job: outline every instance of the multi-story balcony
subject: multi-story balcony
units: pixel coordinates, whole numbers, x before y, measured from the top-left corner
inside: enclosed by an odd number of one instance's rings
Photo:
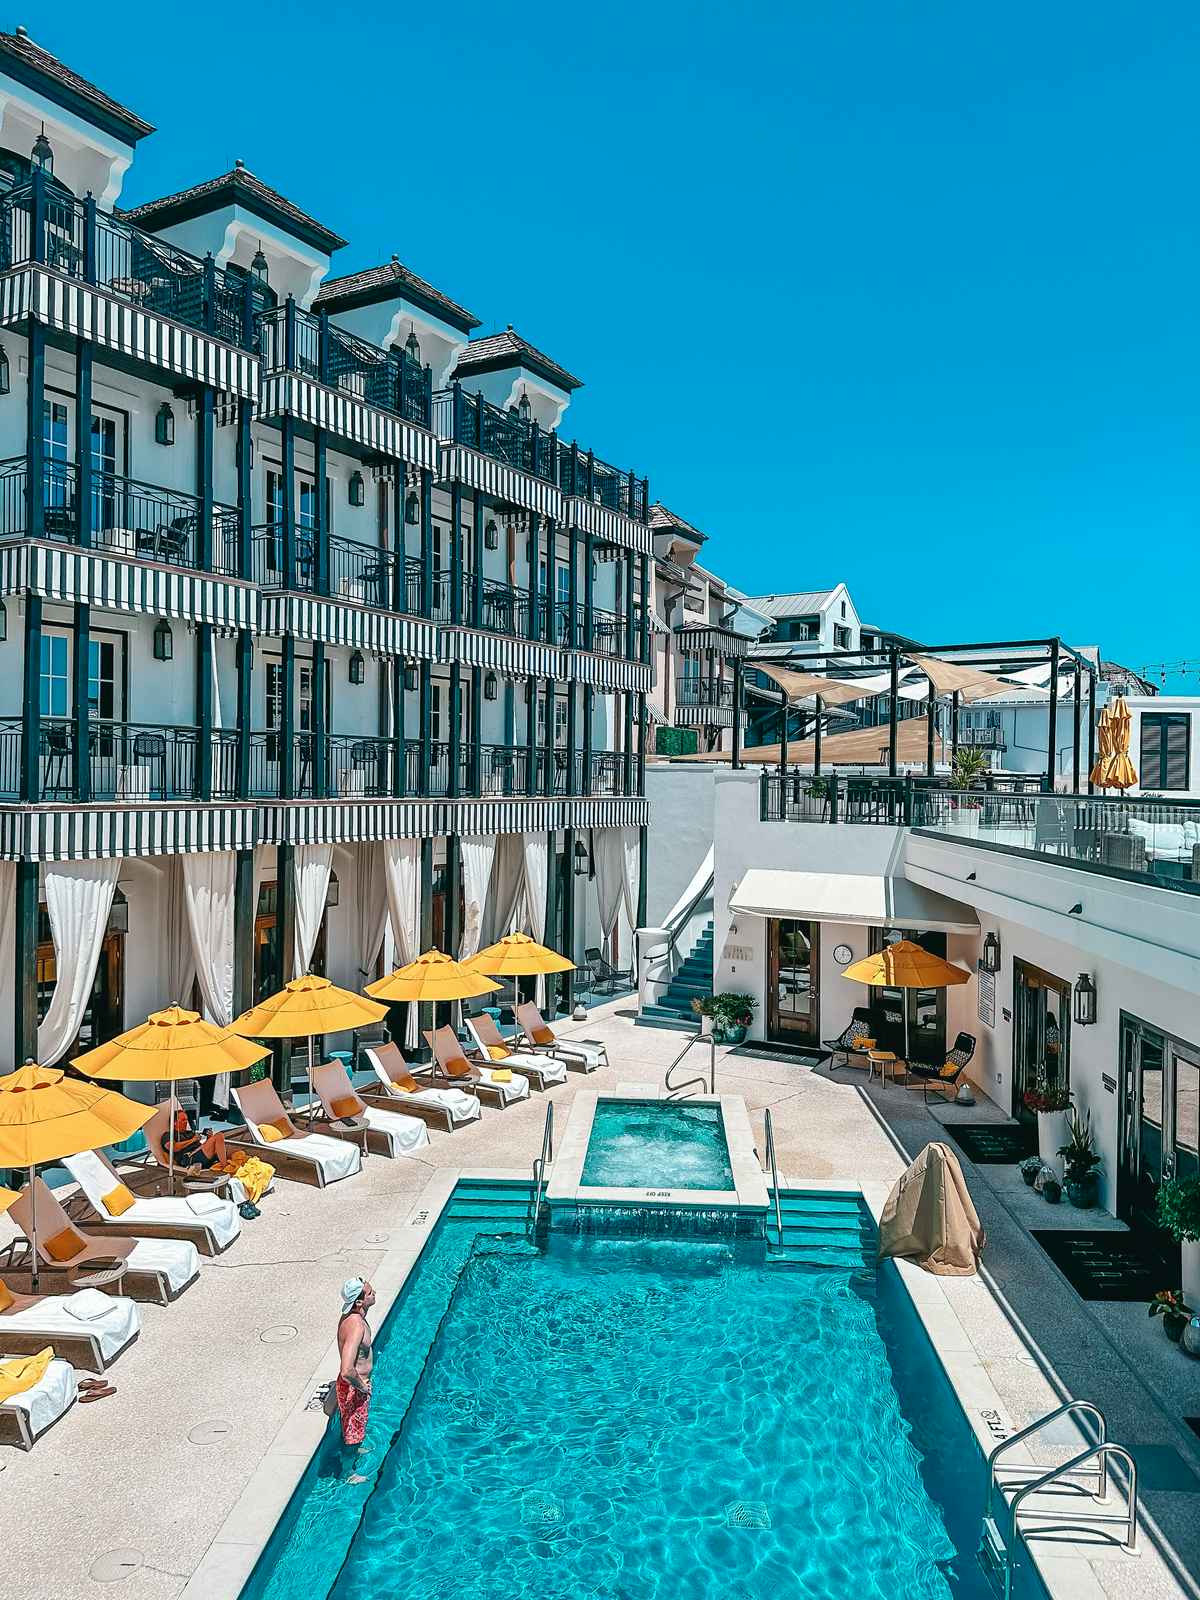
[[[92,472],[86,508],[81,501],[75,463],[55,460],[44,464],[40,497],[44,538],[80,545],[85,520],[91,549],[141,558],[180,568],[208,570],[230,576],[238,574],[238,513],[234,507],[215,503],[211,506],[211,529],[207,552],[201,546],[203,504],[197,496],[109,473]],[[25,456],[0,462],[0,538],[24,536],[29,528],[29,473]],[[85,508],[91,513],[86,519],[80,514]]]
[[[371,406],[427,428],[430,424],[431,402],[431,374],[402,349],[385,350],[332,324],[325,313],[318,315],[303,311],[290,296],[284,305],[261,312],[257,318],[257,347],[262,359],[264,376],[279,371],[292,372],[339,390]]]
[[[678,680],[675,689],[676,723],[684,727],[709,726],[729,727],[733,726],[735,689],[732,681],[724,679],[684,677]]]
[[[591,452],[581,452],[576,444],[566,445],[560,442],[558,449],[558,483],[563,495],[589,500],[640,522],[646,522],[648,515],[648,484],[646,479],[637,477],[631,472],[625,472],[599,459]]]
[[[990,850],[1045,859],[1056,865],[1069,866],[1200,894],[1200,801],[1045,793],[1042,777],[993,774],[971,789],[954,788],[953,779],[896,778],[795,771],[762,774],[761,819],[813,823],[848,823],[909,827],[919,834]]]
[[[386,610],[398,609],[415,615],[421,611],[421,563],[414,557],[404,557],[402,569],[399,557],[394,552],[332,534],[320,539],[316,530],[303,524],[276,521],[253,528],[251,539],[251,579],[263,590],[292,590],[355,602]]]
[[[90,718],[81,732],[72,719],[42,717],[30,799],[41,802],[70,802],[75,800],[137,802],[199,799],[204,786],[200,728]],[[21,799],[21,718],[0,719],[0,795],[9,800]],[[236,774],[238,737],[235,731],[211,732],[212,793],[236,793],[236,777],[226,783],[223,775]]]
[[[586,607],[561,601],[549,606],[543,593],[531,595],[528,589],[485,577],[482,584],[480,609],[477,624],[474,575],[468,570],[462,574],[457,608],[451,572],[441,568],[433,574],[433,615],[436,620],[470,627],[477,625],[490,632],[577,649],[588,649],[614,655],[625,654],[625,619],[617,613],[596,606],[592,611],[592,639],[588,645]]]
[[[0,271],[26,264],[42,265],[66,277],[86,282],[146,311],[166,317],[251,351],[255,348],[255,316],[270,303],[271,295],[254,277],[235,268],[218,269],[211,256],[201,259],[98,209],[92,199],[78,200],[37,174],[32,182],[14,188],[0,200]]]

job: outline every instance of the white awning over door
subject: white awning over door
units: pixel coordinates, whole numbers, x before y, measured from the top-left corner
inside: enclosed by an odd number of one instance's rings
[[[897,876],[882,874],[847,874],[769,869],[749,869],[730,898],[729,907],[734,914],[828,922],[840,922],[933,931],[978,933],[980,924],[973,908]]]

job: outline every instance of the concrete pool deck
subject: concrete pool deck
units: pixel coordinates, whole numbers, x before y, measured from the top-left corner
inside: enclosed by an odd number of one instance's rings
[[[327,1355],[336,1325],[340,1283],[351,1273],[377,1274],[405,1254],[429,1185],[446,1190],[459,1170],[528,1171],[540,1148],[546,1098],[564,1120],[574,1096],[633,1082],[659,1084],[680,1043],[678,1035],[632,1027],[628,998],[598,1009],[572,1030],[607,1043],[613,1066],[585,1076],[571,1072],[565,1085],[450,1135],[434,1133],[418,1159],[369,1158],[361,1175],[321,1191],[282,1181],[227,1256],[203,1262],[199,1282],[172,1307],[142,1306],[142,1336],[110,1371],[118,1394],[92,1407],[76,1407],[26,1455],[0,1450],[6,1600],[180,1597],[248,1486],[259,1486],[264,1520],[280,1509],[268,1462]],[[1095,1399],[1109,1415],[1110,1437],[1133,1446],[1143,1473],[1143,1554],[1136,1561],[1108,1548],[1081,1547],[1090,1578],[1072,1589],[1083,1600],[1200,1596],[1200,1492],[1200,1442],[1182,1418],[1200,1414],[1200,1363],[1187,1362],[1138,1305],[1084,1304],[1025,1230],[1026,1192],[1012,1169],[976,1167],[963,1156],[963,1168],[989,1237],[983,1279],[936,1280],[954,1316],[943,1324],[945,1349],[964,1341],[1011,1426],[1020,1427],[1072,1395]],[[989,1109],[925,1108],[919,1096],[891,1086],[865,1085],[858,1070],[827,1074],[768,1057],[728,1056],[718,1066],[718,1092],[743,1095],[759,1135],[762,1107],[772,1108],[782,1182],[797,1187],[821,1180],[861,1187],[875,1208],[906,1160],[955,1117],[985,1121]],[[1051,1435],[1043,1460],[1070,1443]]]

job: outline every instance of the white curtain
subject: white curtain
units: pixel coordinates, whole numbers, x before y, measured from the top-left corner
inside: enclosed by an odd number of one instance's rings
[[[308,972],[324,914],[332,862],[333,847],[331,843],[297,845],[294,850],[295,912],[294,967],[293,977],[299,977]]]
[[[45,867],[45,891],[56,964],[56,985],[47,1011],[38,1030],[38,1052],[41,1065],[53,1065],[64,1055],[78,1034],[92,989],[119,872],[120,860],[107,858],[78,862],[51,863]]]
[[[496,850],[496,835],[478,835],[462,837],[460,846],[461,850],[464,916],[459,958],[466,961],[480,950],[484,913]]]
[[[190,948],[207,1020],[225,1028],[232,1022],[234,997],[236,852],[189,853],[181,857],[184,893]],[[216,1106],[227,1109],[229,1101],[230,1074],[219,1074],[214,1081],[213,1094]]]
[[[165,914],[164,918],[166,947],[164,954],[167,966],[166,983],[169,1003],[185,1007],[190,1006],[197,965],[193,953],[193,939],[189,924],[182,857],[168,858],[164,891]]]
[[[519,927],[524,893],[525,869],[522,835],[505,833],[497,838],[494,850],[492,891],[485,915],[486,944]]]
[[[388,918],[388,904],[381,846],[377,843],[360,843],[355,852],[355,917],[356,963],[362,982],[372,978],[383,940]]]
[[[606,949],[613,931],[622,899],[625,864],[622,829],[609,827],[592,830],[592,851],[600,922]]]
[[[635,827],[627,826],[622,829],[623,859],[622,893],[630,928],[636,931],[640,870],[640,847],[639,830]]]
[[[384,872],[389,920],[400,966],[407,965],[419,955],[420,921],[420,841],[415,838],[383,841]],[[409,1004],[405,1038],[406,1047],[415,1047],[419,1041],[418,1006]]]
[[[526,915],[534,941],[544,942],[545,932],[548,867],[548,839],[545,832],[536,832],[523,835]],[[535,997],[539,1008],[545,1004],[545,977],[539,973],[536,983]]]
[[[15,913],[16,865],[12,862],[0,862],[0,1016],[11,1017],[15,1001],[14,987],[15,961],[14,933]],[[8,1072],[23,1064],[12,1060],[12,1031],[9,1027],[5,1040],[0,1046],[0,1074]]]

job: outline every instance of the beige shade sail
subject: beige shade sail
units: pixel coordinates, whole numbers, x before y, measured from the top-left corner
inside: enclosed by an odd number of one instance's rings
[[[909,1260],[931,1274],[951,1276],[975,1275],[986,1239],[955,1153],[945,1144],[933,1141],[922,1150],[893,1187],[884,1208],[879,1225],[879,1259],[894,1257]]]
[[[879,691],[867,681],[857,684],[851,681],[823,677],[816,674],[800,672],[785,668],[770,666],[758,661],[748,663],[776,682],[787,694],[790,702],[819,694],[825,706],[834,706],[868,698]]]
[[[1013,685],[994,675],[968,665],[947,662],[934,656],[910,654],[908,658],[926,675],[933,689],[935,697],[948,696],[958,692],[962,701],[969,702],[990,696],[1012,692]]]

